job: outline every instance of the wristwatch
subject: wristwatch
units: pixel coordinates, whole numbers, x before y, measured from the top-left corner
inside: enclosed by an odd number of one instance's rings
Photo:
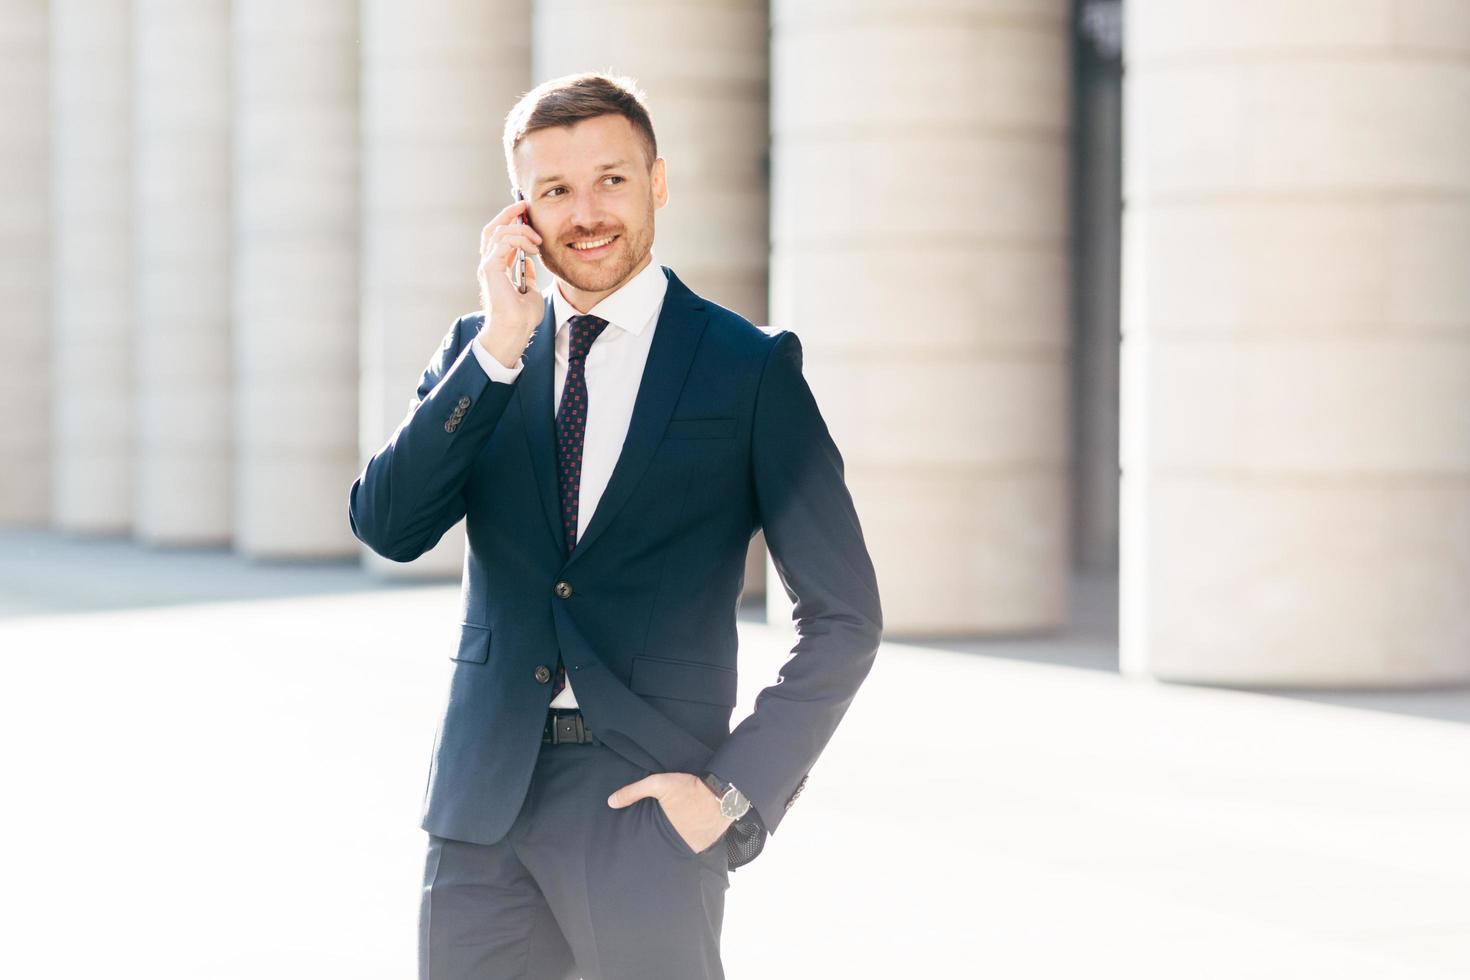
[[[739,821],[751,809],[751,801],[732,784],[725,782],[713,773],[707,770],[700,773],[701,778],[710,788],[720,800],[721,815]]]

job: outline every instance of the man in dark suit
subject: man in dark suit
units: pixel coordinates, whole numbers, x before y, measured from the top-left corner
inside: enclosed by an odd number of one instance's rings
[[[669,193],[647,110],[631,80],[583,73],[547,82],[526,94],[507,117],[505,147],[512,182],[526,195],[484,227],[481,246],[482,311],[458,317],[424,372],[406,417],[351,485],[348,515],[354,535],[380,555],[405,563],[424,553],[463,517],[467,542],[459,636],[444,714],[435,736],[421,824],[430,834],[420,918],[420,977],[684,979],[723,977],[719,941],[729,870],[754,858],[798,795],[873,662],[883,627],[876,578],[843,476],[843,462],[801,372],[801,345],[790,330],[771,334],[696,294],[652,256],[653,214]],[[798,640],[776,683],[759,692],[753,712],[730,732],[737,687],[737,615],[749,542],[760,528],[794,607]],[[544,290],[528,260],[526,293],[513,286],[517,249],[539,256],[555,278]]]

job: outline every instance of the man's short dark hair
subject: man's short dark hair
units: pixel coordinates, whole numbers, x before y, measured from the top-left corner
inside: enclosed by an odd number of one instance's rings
[[[653,125],[645,102],[646,96],[632,77],[582,71],[543,82],[522,96],[507,115],[503,138],[507,169],[514,186],[519,180],[514,161],[514,150],[529,133],[556,126],[570,126],[583,120],[609,114],[620,115],[629,120],[644,145],[647,166],[651,169],[658,155]]]

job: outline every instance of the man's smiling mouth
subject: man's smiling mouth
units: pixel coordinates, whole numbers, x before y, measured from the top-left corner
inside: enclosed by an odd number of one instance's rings
[[[614,235],[583,242],[577,242],[569,243],[569,247],[580,253],[597,253],[609,246],[619,235]]]

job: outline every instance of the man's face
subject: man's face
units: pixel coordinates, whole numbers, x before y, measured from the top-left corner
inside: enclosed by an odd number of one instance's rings
[[[543,238],[540,257],[547,270],[578,290],[593,293],[608,292],[628,279],[649,252],[654,238],[654,210],[667,202],[663,158],[656,159],[650,172],[642,143],[630,121],[619,115],[603,115],[581,121],[569,127],[557,126],[531,132],[515,149],[515,161],[521,189],[529,202],[529,222]],[[599,241],[611,237],[613,241],[593,249],[577,249],[574,243]]]

